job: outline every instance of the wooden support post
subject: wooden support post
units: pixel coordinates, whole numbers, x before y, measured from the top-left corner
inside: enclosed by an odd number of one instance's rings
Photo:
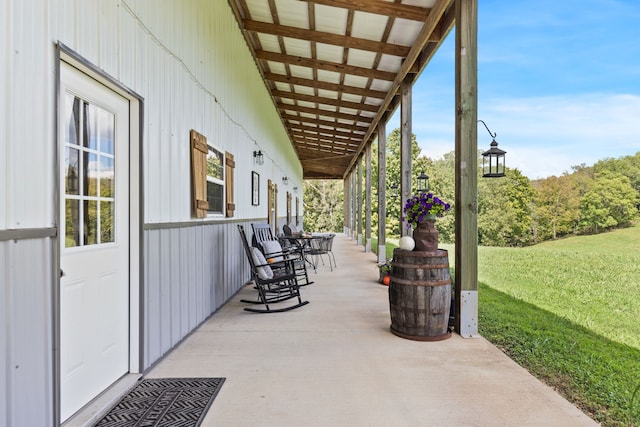
[[[351,178],[352,200],[351,225],[351,239],[357,242],[357,226],[356,228],[357,220],[357,196],[356,175],[357,169],[353,169],[351,173]]]
[[[401,158],[400,183],[400,212],[403,217],[402,208],[406,200],[411,197],[412,190],[411,186],[412,182],[412,152],[411,148],[412,130],[412,110],[411,106],[412,100],[412,86],[406,82],[401,85],[401,130],[400,153]],[[401,236],[409,235],[409,230],[407,227],[407,223],[404,219],[401,224]]]
[[[386,134],[385,123],[378,123],[378,134],[377,138],[378,142],[378,234],[378,263],[382,263],[386,262],[386,216],[387,212],[386,203]]]
[[[343,231],[346,237],[350,235],[350,211],[351,207],[350,200],[350,182],[349,175],[343,179],[343,192],[344,196],[343,205]]]
[[[365,210],[365,252],[371,252],[371,238],[372,216],[372,210],[371,206],[372,196],[372,145],[370,142],[365,149],[365,202],[364,206]]]
[[[356,218],[357,222],[356,226],[357,234],[357,245],[363,245],[362,237],[363,239],[362,226],[363,213],[362,182],[362,156],[358,159],[356,168],[357,178],[356,184],[357,186],[357,213]]]
[[[462,337],[471,337],[478,336],[478,307],[477,224],[477,166],[478,162],[477,143],[477,0],[456,0],[456,45],[455,49],[456,90],[455,169],[456,195],[455,199],[456,231],[455,260],[456,272],[455,276],[456,328]]]

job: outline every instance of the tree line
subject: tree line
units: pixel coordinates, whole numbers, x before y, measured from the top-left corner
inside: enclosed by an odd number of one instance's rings
[[[526,246],[567,236],[598,233],[633,225],[640,217],[640,152],[629,156],[601,160],[592,166],[581,165],[573,166],[571,172],[532,181],[517,169],[506,167],[506,177],[495,179],[481,179],[481,155],[478,151],[478,241],[481,246]],[[304,183],[304,229],[324,231],[343,231],[343,180],[311,180]],[[455,204],[455,154],[451,152],[436,160],[423,156],[414,135],[412,139],[412,188],[417,188],[416,178],[423,170],[430,178],[430,191],[448,203]],[[386,185],[387,205],[386,236],[399,236],[403,203],[399,195],[400,158],[400,129],[394,129],[388,137],[386,158],[387,174]],[[377,233],[378,216],[377,187],[378,178],[377,144],[373,144],[372,169],[372,233]],[[436,221],[442,242],[453,242],[455,238],[455,218],[453,210]],[[363,176],[363,198],[365,193],[365,181]]]

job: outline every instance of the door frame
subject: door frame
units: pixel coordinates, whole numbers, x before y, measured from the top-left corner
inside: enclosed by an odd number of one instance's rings
[[[143,170],[142,155],[144,99],[139,95],[59,41],[55,46],[55,101],[53,125],[54,139],[54,183],[53,188],[55,224],[59,230],[63,225],[60,213],[60,192],[59,185],[61,172],[60,168],[59,147],[64,142],[59,140],[59,124],[62,101],[60,64],[64,62],[76,68],[81,72],[104,85],[129,101],[129,221],[129,347],[129,373],[140,373],[144,370],[143,337],[143,328],[144,310],[143,297],[144,271],[142,267],[144,258],[143,233]],[[53,356],[53,405],[54,425],[61,425],[61,406],[60,339],[61,330],[60,311],[60,231],[52,241],[54,290],[53,295],[53,341],[54,345]]]

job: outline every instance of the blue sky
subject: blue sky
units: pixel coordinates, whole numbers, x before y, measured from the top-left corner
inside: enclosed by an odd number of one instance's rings
[[[484,120],[491,131],[497,133],[496,140],[506,152],[507,167],[518,169],[532,180],[571,171],[572,165],[591,165],[602,158],[632,155],[640,150],[640,0],[512,0],[480,0],[478,15],[478,118]],[[413,131],[422,149],[422,154],[437,159],[443,154],[454,150],[454,62],[455,30],[453,30],[413,87]],[[480,122],[478,132],[478,149],[488,149],[491,138]],[[399,108],[387,125],[388,132],[399,126]]]

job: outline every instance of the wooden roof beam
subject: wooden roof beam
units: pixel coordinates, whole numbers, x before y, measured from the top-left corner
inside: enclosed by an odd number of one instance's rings
[[[393,81],[397,75],[392,72],[382,71],[369,68],[353,66],[339,63],[283,54],[261,50],[257,50],[255,53],[257,59],[299,66],[345,74],[388,81]]]
[[[321,116],[329,117],[333,117],[338,119],[349,120],[354,122],[371,123],[374,119],[371,117],[369,117],[351,114],[334,112],[334,111],[325,110],[314,108],[303,107],[301,106],[289,104],[277,103],[277,108],[280,110],[287,110],[301,112]]]
[[[363,135],[359,134],[355,134],[351,132],[343,131],[335,129],[330,129],[324,128],[317,126],[311,126],[305,123],[297,124],[291,123],[287,123],[287,128],[292,131],[296,130],[305,132],[314,134],[312,133],[323,135],[334,135],[337,137],[347,138],[352,141],[361,142]]]
[[[272,90],[272,95],[284,99],[289,99],[297,101],[302,101],[322,105],[327,105],[371,112],[378,112],[379,106],[364,103],[344,101],[336,99],[303,94],[292,92],[276,90]]]
[[[375,138],[376,126],[387,113],[388,109],[395,97],[408,72],[427,44],[431,35],[437,30],[441,33],[444,29],[438,26],[440,18],[448,11],[446,10],[454,7],[455,0],[437,0],[434,6],[418,36],[415,43],[410,49],[410,53],[405,59],[379,112],[372,122],[375,125],[370,127],[359,150],[359,154],[363,151],[367,143]],[[343,177],[344,178],[348,175],[349,171],[355,167],[357,156],[352,160]]]
[[[384,99],[386,95],[386,92],[363,88],[325,82],[314,80],[295,77],[280,74],[270,73],[265,73],[265,78],[270,81],[319,89],[341,93],[356,95],[371,98],[380,99]]]
[[[374,14],[389,16],[410,20],[421,21],[425,21],[431,9],[416,6],[393,3],[377,0],[303,0],[312,3],[341,8],[347,8],[352,10]]]
[[[244,30],[260,33],[270,34],[283,37],[306,40],[312,42],[323,43],[347,48],[351,48],[380,53],[401,57],[406,57],[410,51],[410,47],[388,43],[379,42],[371,40],[317,31],[302,29],[295,27],[280,25],[257,21],[249,20],[244,20]]]
[[[353,147],[354,151],[360,145],[356,143],[353,143],[347,138],[335,136],[317,135],[302,132],[298,131],[294,131],[290,133],[292,137],[297,140],[302,140],[323,142],[327,143],[332,144],[338,149],[344,149],[347,147]]]
[[[356,132],[362,136],[370,129],[366,126],[362,126],[350,124],[346,124],[322,119],[305,117],[284,113],[281,117],[288,122],[295,121],[306,124],[314,124],[320,126],[327,126],[337,130],[349,130],[353,132]],[[290,125],[294,125],[291,122]]]

